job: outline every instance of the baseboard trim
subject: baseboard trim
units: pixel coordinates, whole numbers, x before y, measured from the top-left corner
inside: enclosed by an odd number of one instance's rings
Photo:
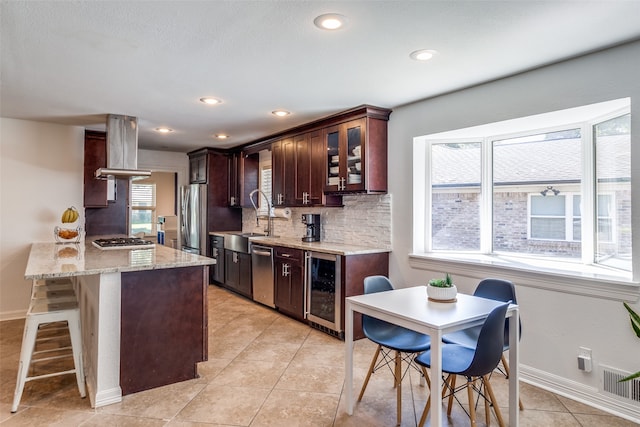
[[[608,395],[601,393],[598,388],[589,386],[525,365],[520,364],[520,379],[521,381],[590,406],[622,418],[640,424],[640,406],[625,402]]]
[[[26,317],[26,310],[16,310],[12,311],[0,312],[0,321],[16,320],[21,319],[25,319]]]

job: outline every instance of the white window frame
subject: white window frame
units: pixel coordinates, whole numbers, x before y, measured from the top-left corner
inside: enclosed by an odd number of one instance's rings
[[[152,215],[151,222],[151,233],[145,233],[145,236],[155,236],[157,232],[157,187],[155,182],[143,183],[135,183],[131,182],[131,195],[133,200],[133,186],[136,185],[148,185],[153,187],[153,198],[154,204],[151,206],[134,206],[132,199],[130,204],[131,214],[132,217],[134,211],[145,211],[150,210]],[[134,235],[133,226],[133,221],[130,221],[129,228],[130,234]]]
[[[410,267],[468,275],[471,264],[476,272],[486,271],[486,275],[497,274],[496,269],[503,271],[505,277],[513,278],[524,277],[529,281],[534,277],[540,278],[539,287],[613,299],[636,298],[640,289],[639,283],[634,281],[632,273],[594,264],[596,238],[595,233],[595,223],[597,214],[594,209],[582,210],[582,258],[576,262],[558,262],[556,258],[497,253],[492,252],[493,231],[491,223],[493,201],[492,158],[492,145],[490,141],[546,132],[582,127],[583,155],[583,167],[582,182],[580,186],[581,202],[593,207],[596,188],[592,184],[595,179],[595,146],[592,139],[592,126],[614,117],[630,113],[630,107],[626,106],[588,121],[580,120],[558,124],[548,127],[529,127],[526,131],[483,136],[473,135],[474,128],[414,138],[413,175],[413,219],[414,230],[413,249],[409,261]],[[481,248],[480,252],[433,251],[431,247],[431,184],[429,167],[424,167],[431,163],[431,144],[453,142],[469,142],[482,141],[483,159],[482,171]],[[563,284],[558,288],[558,273],[563,276]],[[608,284],[602,287],[603,280]],[[585,239],[587,232],[590,237]]]

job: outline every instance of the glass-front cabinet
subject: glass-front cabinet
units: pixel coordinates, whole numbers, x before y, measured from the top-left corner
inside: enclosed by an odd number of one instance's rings
[[[365,179],[365,164],[363,160],[366,156],[365,147],[366,119],[358,119],[327,128],[325,130],[327,150],[327,177],[324,191],[347,192],[366,190]]]

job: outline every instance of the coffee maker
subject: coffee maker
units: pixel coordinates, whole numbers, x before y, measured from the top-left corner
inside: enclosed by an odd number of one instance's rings
[[[305,242],[309,242],[320,241],[320,214],[302,214],[302,223],[306,224],[306,229],[305,236],[301,240]]]

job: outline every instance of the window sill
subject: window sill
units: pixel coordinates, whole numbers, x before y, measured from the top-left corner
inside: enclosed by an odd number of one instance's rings
[[[574,266],[547,260],[491,255],[452,253],[414,253],[409,255],[409,265],[413,268],[446,272],[479,278],[497,276],[511,280],[520,285],[533,287],[553,291],[602,298],[620,301],[636,301],[640,295],[640,283],[632,281],[631,278],[604,267],[592,266],[586,266],[578,263]]]

